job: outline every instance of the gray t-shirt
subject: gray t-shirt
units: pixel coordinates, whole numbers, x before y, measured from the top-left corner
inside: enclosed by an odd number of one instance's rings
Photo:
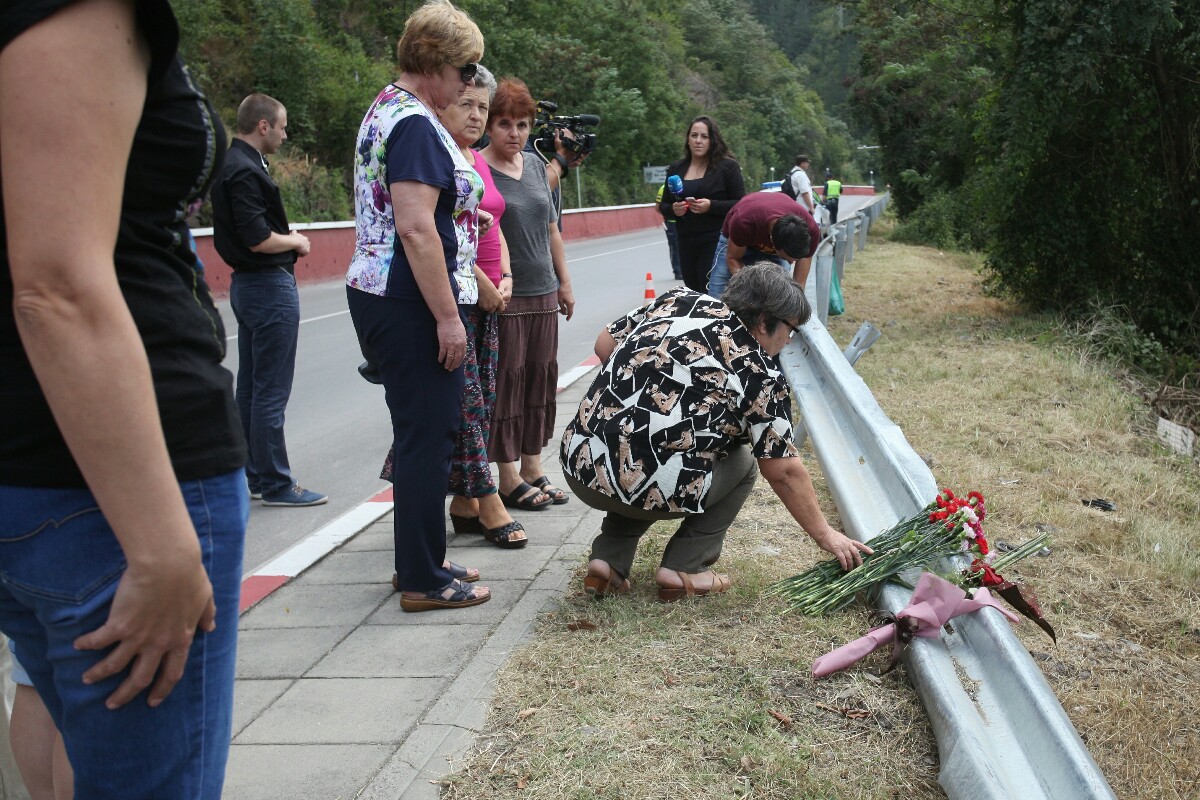
[[[513,296],[527,297],[543,295],[557,291],[559,285],[551,257],[549,225],[556,223],[557,216],[547,177],[545,164],[535,155],[522,152],[524,165],[520,181],[515,180],[494,167],[490,167],[495,184],[507,204],[500,225],[508,246],[513,276]]]

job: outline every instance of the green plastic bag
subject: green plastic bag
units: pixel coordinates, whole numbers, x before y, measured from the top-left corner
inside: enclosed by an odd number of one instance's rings
[[[845,310],[844,299],[837,273],[835,268],[831,273],[831,278],[829,299],[828,316],[837,316],[843,314]]]

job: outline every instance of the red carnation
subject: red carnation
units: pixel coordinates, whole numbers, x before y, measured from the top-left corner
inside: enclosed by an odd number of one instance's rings
[[[1005,582],[1005,579],[1001,576],[989,565],[980,559],[976,559],[971,563],[970,572],[980,574],[981,580],[983,586],[997,586]]]

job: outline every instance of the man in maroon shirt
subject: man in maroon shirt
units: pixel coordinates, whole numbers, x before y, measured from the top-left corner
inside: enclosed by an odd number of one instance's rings
[[[819,227],[807,209],[781,192],[759,192],[742,197],[726,217],[716,251],[708,285],[708,294],[716,299],[722,295],[730,277],[747,264],[769,259],[785,268],[793,265],[793,279],[803,286],[807,278],[812,257],[820,240]]]

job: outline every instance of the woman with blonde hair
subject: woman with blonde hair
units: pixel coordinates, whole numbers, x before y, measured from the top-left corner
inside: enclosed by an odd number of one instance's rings
[[[464,12],[447,2],[429,2],[410,15],[396,49],[402,75],[382,90],[363,120],[356,145],[354,171],[357,241],[347,276],[348,303],[359,338],[375,354],[393,424],[395,520],[395,584],[405,611],[473,606],[491,599],[486,588],[469,585],[479,574],[447,562],[443,504],[460,423],[467,341],[462,306],[476,304],[480,290],[474,273],[483,182],[437,117],[473,84],[485,43],[477,26]]]

